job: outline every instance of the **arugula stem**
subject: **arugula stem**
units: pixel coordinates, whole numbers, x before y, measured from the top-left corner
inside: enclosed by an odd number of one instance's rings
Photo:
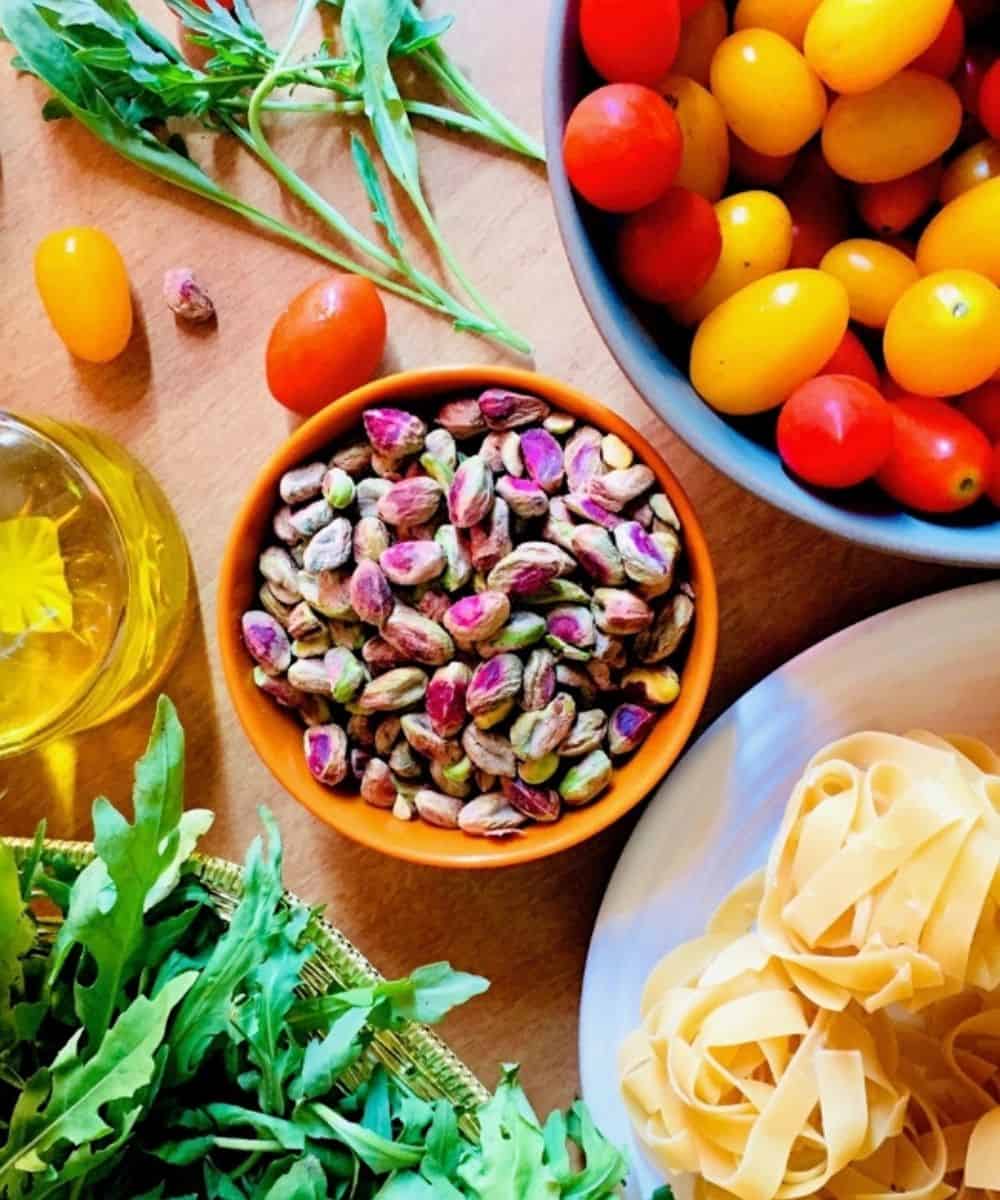
[[[220,1149],[258,1153],[274,1153],[283,1150],[281,1143],[273,1139],[239,1138],[218,1136],[214,1138],[214,1145]]]

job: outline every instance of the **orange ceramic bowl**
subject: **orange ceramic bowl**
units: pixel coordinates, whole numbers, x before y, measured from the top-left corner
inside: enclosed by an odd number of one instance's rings
[[[269,460],[252,485],[234,523],[222,563],[217,598],[218,637],[226,682],[244,731],[275,778],[317,817],[343,834],[371,848],[411,862],[450,868],[489,868],[526,863],[567,849],[602,831],[648,796],[682,751],[703,707],[715,660],[718,630],[717,588],[704,534],[679,483],[653,448],[619,416],[588,396],[557,380],[525,370],[483,365],[426,369],[393,375],[356,390],[323,410],[296,430]],[[474,393],[492,385],[537,394],[584,421],[620,436],[655,473],[680,517],[688,567],[697,597],[696,622],[683,669],[681,695],[659,720],[637,752],[616,768],[611,787],[587,807],[567,811],[556,823],[529,825],[522,835],[500,840],[473,837],[418,821],[404,822],[361,801],[355,793],[322,785],[311,776],[304,759],[301,724],[257,689],[252,680],[252,663],[241,641],[240,622],[243,611],[258,606],[256,560],[269,534],[281,474],[315,458],[360,426],[362,413],[369,407],[387,405],[419,409],[452,393]]]

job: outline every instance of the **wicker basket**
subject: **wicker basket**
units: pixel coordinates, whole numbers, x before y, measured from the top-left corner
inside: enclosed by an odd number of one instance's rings
[[[399,1032],[377,1031],[365,1058],[345,1072],[345,1082],[354,1087],[377,1061],[421,1098],[428,1100],[443,1098],[471,1114],[490,1095],[469,1068],[428,1028],[414,1024]],[[326,921],[314,916],[307,928],[307,936],[317,948],[303,970],[303,994],[309,996],[323,995],[330,991],[381,982],[384,978],[352,943]],[[216,900],[220,916],[228,921],[243,893],[243,871],[239,866],[218,858],[195,855],[190,864]],[[94,846],[83,842],[46,841],[41,861],[50,864],[58,860],[81,869],[94,858]],[[28,839],[2,838],[20,862],[32,844]],[[473,1116],[467,1115],[460,1120],[464,1132],[473,1139],[478,1134]],[[308,907],[294,894],[286,892],[283,901],[292,911]],[[46,922],[39,927],[45,937]]]

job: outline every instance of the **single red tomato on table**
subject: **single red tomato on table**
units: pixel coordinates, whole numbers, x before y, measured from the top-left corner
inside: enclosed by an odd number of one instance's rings
[[[848,230],[848,206],[843,183],[829,167],[818,147],[813,146],[801,154],[781,191],[781,195],[791,214],[793,223],[791,256],[788,264],[790,268],[816,268],[828,250],[846,238]]]
[[[953,4],[940,33],[927,49],[908,66],[945,79],[949,78],[957,69],[962,58],[965,46],[965,22],[961,10],[957,4]]]
[[[955,406],[985,433],[989,441],[994,444],[1000,443],[1000,381],[991,380],[958,399]]]
[[[911,226],[928,211],[937,198],[943,169],[939,159],[925,167],[897,179],[882,183],[859,185],[856,194],[856,202],[859,214],[867,226],[881,237],[898,235]]]
[[[269,389],[276,400],[291,410],[304,415],[313,414],[342,395],[372,380],[382,358],[386,339],[386,313],[376,287],[364,277],[347,274],[335,274],[318,281],[296,296],[274,324],[266,349],[266,372]]]
[[[631,290],[644,299],[657,303],[675,303],[689,300],[704,286],[719,260],[722,249],[721,227],[714,206],[699,194],[683,187],[672,187],[659,201],[626,217],[618,235],[617,258],[620,273]]]
[[[998,56],[984,76],[980,87],[978,105],[979,119],[992,138],[1000,140],[1000,56]]]
[[[628,82],[654,86],[666,76],[676,56],[680,37],[681,13],[678,0],[582,0],[579,21],[581,39],[586,56],[599,75],[611,82]]]
[[[823,368],[819,375],[842,375],[853,376],[880,392],[880,377],[876,365],[858,336],[849,328],[837,349]]]
[[[683,140],[677,119],[670,105],[661,95],[642,85],[621,83],[605,85],[582,99],[570,115],[564,135],[563,150],[566,172],[574,188],[593,206],[612,212],[631,212],[653,203],[669,189],[682,163]]]
[[[795,474],[808,483],[825,488],[850,488],[872,477],[886,462],[892,446],[893,422],[889,404],[874,387],[851,375],[822,375],[808,381],[793,391],[781,410],[777,426],[777,444],[782,461]]]
[[[970,506],[983,494],[990,477],[993,451],[984,433],[965,416],[950,405],[937,398],[905,395],[889,405],[893,420],[893,436],[891,453],[875,478],[888,494],[906,506],[929,513],[949,513]]]

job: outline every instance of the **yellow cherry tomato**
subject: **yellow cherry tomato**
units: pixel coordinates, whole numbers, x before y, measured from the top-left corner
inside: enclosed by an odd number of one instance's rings
[[[938,158],[951,146],[958,134],[962,118],[961,104],[955,91],[948,83],[922,72],[907,69],[864,95],[841,95],[832,104],[823,127],[822,146],[825,158],[834,171],[847,179],[860,183],[879,183],[897,179],[916,171]]]
[[[869,91],[890,79],[927,49],[941,32],[954,0],[823,0],[809,20],[804,39],[804,53],[812,67],[829,87],[842,95]]]
[[[712,92],[722,106],[728,124],[738,138],[760,154],[775,157],[794,153],[820,129],[827,111],[826,93],[820,80],[799,51],[781,36],[767,29],[750,29],[734,34],[721,43],[712,60],[710,78]]]
[[[973,389],[992,377],[1000,365],[1000,288],[984,276],[969,270],[949,270],[932,273],[911,286],[898,300],[885,327],[883,348],[888,371],[901,387],[916,394],[939,397],[955,395]]]
[[[91,227],[73,227],[54,232],[41,241],[35,253],[35,273],[36,285],[47,314],[57,334],[76,357],[95,363],[108,362],[123,351],[130,338],[133,318],[129,284],[125,266],[117,247],[102,231]]]
[[[691,78],[671,74],[660,90],[674,109],[683,137],[683,156],[680,169],[674,180],[675,185],[686,187],[714,203],[722,196],[729,174],[729,145],[727,125],[720,105],[710,92]]]
[[[917,266],[901,250],[873,239],[858,238],[845,240],[829,250],[820,262],[820,269],[832,275],[843,283],[848,293],[851,319],[873,328],[884,328],[892,309],[902,294],[920,278]]]
[[[733,26],[736,31],[752,28],[766,28],[782,36],[798,48],[802,48],[806,28],[813,13],[821,0],[739,0],[734,13]]]
[[[945,170],[940,183],[939,198],[942,204],[947,204],[960,195],[1000,175],[1000,143],[991,139],[986,139],[968,148],[955,158]]]
[[[797,269],[772,274],[742,289],[713,311],[699,326],[692,344],[690,374],[693,385],[711,406],[726,414],[747,415],[777,407],[800,385],[817,374],[837,349],[848,327],[849,305],[846,291],[839,281],[819,270]]]
[[[710,75],[710,64],[717,48],[728,32],[728,17],[724,0],[708,0],[683,21],[678,50],[671,68],[671,74],[686,76],[707,87]]]
[[[694,326],[729,297],[752,282],[782,270],[787,266],[792,246],[792,218],[784,202],[772,193],[757,190],[733,194],[714,205],[720,224],[722,248],[719,260],[705,285],[691,300],[667,306],[675,321],[686,326]]]
[[[962,268],[983,274],[996,284],[1000,282],[1000,176],[962,194],[945,206],[927,226],[918,244],[916,261],[919,269],[924,275],[950,268]]]

